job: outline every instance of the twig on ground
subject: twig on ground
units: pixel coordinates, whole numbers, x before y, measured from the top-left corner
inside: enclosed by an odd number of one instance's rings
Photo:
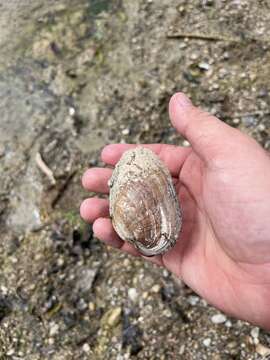
[[[54,185],[56,184],[56,179],[55,181],[54,175],[52,171],[46,164],[42,158],[41,154],[38,151],[35,158],[37,165],[42,172],[47,176],[53,186]]]
[[[190,39],[194,39],[208,41],[215,41],[234,42],[238,42],[238,39],[229,38],[216,35],[211,35],[192,33],[168,33],[167,36],[167,38],[172,39],[182,39],[180,38],[186,39],[184,38]]]
[[[56,205],[62,197],[70,182],[73,178],[77,171],[78,170],[75,170],[69,174],[62,185],[58,190],[57,194],[56,195],[51,202],[51,207],[54,208],[55,208]]]

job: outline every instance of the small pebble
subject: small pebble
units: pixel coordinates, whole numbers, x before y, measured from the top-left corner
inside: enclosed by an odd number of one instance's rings
[[[254,327],[251,331],[251,334],[252,338],[257,339],[259,336],[259,331],[260,331],[258,327]]]
[[[58,258],[57,261],[57,265],[58,267],[62,267],[64,264],[64,259],[62,258]]]
[[[243,116],[242,119],[242,123],[246,126],[248,127],[255,126],[257,122],[257,118],[251,115],[246,115],[248,116]]]
[[[183,355],[185,351],[185,345],[181,345],[179,352],[179,355]]]
[[[12,356],[15,352],[15,350],[13,349],[11,349],[7,351],[6,355],[8,356]]]
[[[147,299],[148,297],[148,293],[146,290],[144,293],[143,291],[142,297],[143,299]]]
[[[262,123],[258,125],[258,130],[262,132],[263,130],[264,132],[266,128],[264,124],[262,124]]]
[[[203,340],[203,344],[205,347],[209,347],[211,343],[211,339],[209,338],[207,338]]]
[[[211,317],[211,321],[215,324],[220,324],[224,323],[227,319],[225,315],[221,314],[216,314]]]
[[[170,309],[166,309],[163,311],[163,315],[168,318],[171,318],[172,317],[172,313]]]
[[[129,297],[131,301],[136,302],[138,298],[138,294],[136,288],[129,288],[128,291],[128,297]]]
[[[91,302],[88,304],[88,307],[90,311],[94,311],[95,309],[95,303]]]
[[[180,50],[181,49],[185,49],[187,47],[187,43],[183,42],[180,42],[179,45]]]
[[[199,297],[197,296],[192,295],[188,296],[187,300],[190,305],[195,306],[199,301]]]
[[[226,60],[228,60],[230,56],[228,52],[225,52],[223,55],[223,59]]]
[[[190,143],[186,140],[185,139],[182,143],[183,146],[186,147],[190,146]]]
[[[50,337],[52,338],[48,338],[48,343],[49,345],[53,345],[54,343],[54,338]]]
[[[157,293],[159,292],[161,288],[159,284],[155,284],[151,289],[152,292]]]
[[[270,355],[270,348],[267,347],[261,344],[258,344],[256,347],[256,351],[259,355],[264,356],[266,356]]]
[[[190,55],[190,59],[193,60],[197,60],[199,56],[199,54],[197,53],[193,53]]]
[[[185,7],[182,5],[178,7],[178,12],[182,14],[183,13],[185,12]]]
[[[212,89],[217,90],[219,89],[219,84],[218,83],[214,83],[212,86]]]
[[[85,343],[84,345],[83,343],[82,349],[85,353],[89,353],[90,352],[90,348],[89,344]]]
[[[232,341],[228,343],[227,346],[229,349],[235,349],[238,345],[236,341]]]
[[[122,130],[122,134],[125,135],[129,135],[130,131],[128,128],[126,128]]]
[[[2,295],[7,295],[8,293],[8,288],[4,287],[6,286],[1,286],[0,289],[2,293]]]
[[[232,322],[229,320],[228,320],[225,322],[225,326],[229,328],[232,326]]]
[[[208,71],[210,69],[210,65],[208,63],[204,62],[200,62],[198,65],[198,67],[202,70]]]
[[[231,121],[234,122],[232,123],[236,125],[240,123],[240,119],[239,118],[235,118]]]
[[[108,319],[108,325],[112,327],[116,325],[117,325],[120,320],[122,309],[121,311],[121,307],[118,307],[112,310],[110,315]]]
[[[84,299],[82,298],[78,301],[77,306],[78,310],[82,311],[86,310],[88,306]]]
[[[59,330],[59,325],[54,323],[51,327],[49,332],[50,336],[53,336],[57,334]]]
[[[69,109],[69,114],[72,118],[75,114],[75,108],[71,107]]]
[[[169,273],[165,268],[162,273],[164,277],[168,277],[169,275]]]

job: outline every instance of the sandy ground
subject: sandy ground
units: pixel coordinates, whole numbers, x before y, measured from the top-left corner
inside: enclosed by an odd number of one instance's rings
[[[168,99],[177,90],[183,90],[199,105],[212,112],[231,125],[251,135],[266,148],[270,149],[269,79],[270,75],[270,7],[268,1],[184,1],[80,0],[76,1],[0,0],[0,222],[1,226],[0,265],[0,359],[185,359],[261,359],[270,354],[270,335],[259,329],[221,314],[166,271],[105,247],[93,237],[91,227],[81,222],[78,211],[81,200],[88,195],[81,189],[80,178],[86,167],[100,164],[99,151],[106,144],[116,142],[164,142],[187,145],[170,126],[167,111]],[[47,177],[40,167],[40,157],[54,175]]]

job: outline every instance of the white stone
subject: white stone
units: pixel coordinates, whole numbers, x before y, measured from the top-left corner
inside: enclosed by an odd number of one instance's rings
[[[190,146],[190,143],[186,140],[185,139],[182,143],[183,146],[186,147]]]
[[[203,70],[208,71],[210,67],[210,65],[208,63],[204,62],[200,62],[198,65],[199,68]]]
[[[258,126],[258,130],[261,131],[265,131],[265,125],[263,124],[259,124]]]
[[[122,134],[125,135],[129,135],[130,131],[128,128],[126,128],[122,130]]]
[[[50,328],[50,332],[49,332],[51,337],[52,336],[53,336],[57,334],[59,330],[59,328],[58,324],[56,324],[54,323]]]
[[[75,108],[71,107],[69,109],[69,114],[72,118],[75,114]]]
[[[8,356],[12,356],[15,352],[16,351],[12,348],[13,349],[8,350],[6,354]]]
[[[256,347],[256,352],[260,355],[264,357],[270,355],[270,348],[267,347],[261,344],[258,344]]]
[[[254,327],[251,331],[251,334],[252,338],[257,339],[259,336],[259,331],[260,331],[258,327]]]
[[[189,304],[193,306],[195,306],[199,301],[200,300],[198,296],[190,295],[187,300],[188,300]]]
[[[211,343],[211,339],[209,338],[207,338],[203,340],[203,344],[205,347],[209,347]]]
[[[152,286],[151,291],[155,293],[158,293],[159,292],[161,288],[159,284],[156,284]]]
[[[84,345],[83,343],[82,349],[85,353],[89,353],[90,352],[90,348],[89,344],[85,343]]]
[[[211,321],[215,324],[220,324],[224,323],[227,319],[225,315],[223,314],[216,314],[211,317]]]
[[[238,118],[234,118],[233,121],[233,123],[237,125],[238,124],[240,123],[240,119]]]
[[[128,297],[129,297],[131,301],[136,302],[138,298],[138,294],[136,288],[129,288],[128,291]]]

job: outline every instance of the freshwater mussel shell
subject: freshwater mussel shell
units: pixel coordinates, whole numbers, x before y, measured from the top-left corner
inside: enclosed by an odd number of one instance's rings
[[[114,169],[112,176],[109,182],[110,192],[110,214],[113,226],[120,238],[131,243],[145,256],[151,256],[162,254],[175,245],[182,225],[182,217],[178,198],[169,171],[159,158],[149,149],[141,147],[137,147],[124,153]]]

